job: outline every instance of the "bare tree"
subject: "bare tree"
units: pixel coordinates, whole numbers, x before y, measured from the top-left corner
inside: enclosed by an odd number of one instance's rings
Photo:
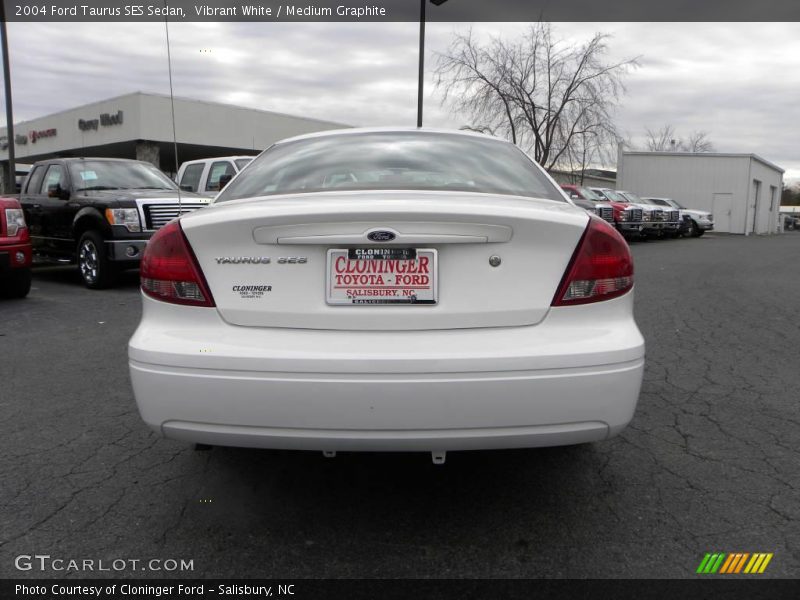
[[[592,132],[575,136],[561,161],[561,167],[573,174],[571,178],[573,183],[584,184],[584,171],[593,165],[602,164],[613,164],[616,160],[616,153],[617,147],[613,142],[614,137],[610,135],[594,135]]]
[[[699,153],[715,152],[715,148],[712,142],[710,141],[708,132],[704,131],[694,131],[689,136],[684,143],[685,150],[688,152]]]
[[[490,126],[476,126],[464,125],[460,127],[459,126],[459,130],[475,132],[479,133],[488,134],[492,136],[498,136],[498,134],[494,128]]]
[[[647,150],[659,152],[686,152],[699,153],[712,152],[715,150],[713,144],[709,138],[709,133],[705,131],[694,131],[685,139],[679,137],[676,132],[675,128],[671,125],[667,124],[657,130],[646,129],[646,137],[645,144]]]
[[[615,147],[618,137],[612,116],[624,89],[623,80],[626,73],[638,64],[635,58],[612,63],[606,60],[608,35],[597,34],[584,44],[572,45],[557,39],[549,23],[540,22],[532,25],[523,37],[510,41],[494,36],[486,43],[478,42],[471,31],[456,35],[448,51],[437,56],[436,86],[443,91],[443,100],[454,112],[466,115],[472,121],[468,129],[494,132],[529,150],[540,164],[547,168],[585,162],[597,154],[601,146]]]
[[[781,205],[789,205],[793,206],[800,205],[800,183],[797,183],[793,186],[789,186],[784,182],[782,186]]]
[[[660,129],[655,131],[650,129],[646,129],[646,144],[647,150],[656,152],[675,151],[677,143],[677,138],[674,129],[671,125],[665,125]]]

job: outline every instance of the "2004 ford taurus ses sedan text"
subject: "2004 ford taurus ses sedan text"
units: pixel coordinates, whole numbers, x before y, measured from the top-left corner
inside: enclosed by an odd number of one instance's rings
[[[202,444],[325,451],[372,450],[431,452],[440,463],[446,451],[560,445],[602,440],[619,433],[633,417],[642,379],[645,343],[633,319],[633,264],[627,243],[611,226],[572,204],[542,169],[511,143],[477,134],[428,130],[352,130],[300,136],[274,144],[236,176],[210,207],[171,222],[152,237],[141,263],[144,316],[129,345],[130,371],[138,407],[145,422],[166,437]]]

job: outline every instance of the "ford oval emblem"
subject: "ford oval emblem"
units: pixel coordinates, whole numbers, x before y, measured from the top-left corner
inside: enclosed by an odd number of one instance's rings
[[[388,242],[393,240],[396,238],[395,234],[389,231],[379,230],[370,232],[367,236],[369,240],[376,242]]]

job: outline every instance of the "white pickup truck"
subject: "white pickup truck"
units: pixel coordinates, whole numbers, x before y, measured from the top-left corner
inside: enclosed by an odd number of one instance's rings
[[[196,160],[184,162],[180,167],[177,178],[177,182],[181,189],[209,197],[214,197],[230,179],[245,167],[249,162],[253,160],[254,156],[229,156]]]
[[[676,201],[670,198],[650,197],[644,199],[656,205],[678,209],[682,215],[688,215],[691,220],[690,233],[691,237],[700,237],[707,231],[712,231],[714,228],[713,214],[709,212],[695,209],[688,209]]]

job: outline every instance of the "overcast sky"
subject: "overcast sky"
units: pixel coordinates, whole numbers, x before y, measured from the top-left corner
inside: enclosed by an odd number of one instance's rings
[[[788,178],[800,178],[800,37],[795,24],[710,23],[567,23],[555,25],[561,36],[581,41],[600,31],[612,34],[610,59],[641,57],[641,67],[627,76],[627,91],[617,115],[618,127],[635,143],[642,143],[645,129],[673,124],[679,136],[705,129],[719,152],[754,152],[786,169]],[[170,25],[175,95],[222,102],[366,126],[416,124],[418,25],[414,23],[294,23],[183,23]],[[164,24],[8,23],[16,122],[133,91],[169,93]],[[467,30],[469,24],[427,24],[425,125],[457,128],[467,122],[441,105],[430,76],[436,52],[446,49],[455,31]],[[472,30],[482,35],[517,36],[524,24],[475,23]]]

